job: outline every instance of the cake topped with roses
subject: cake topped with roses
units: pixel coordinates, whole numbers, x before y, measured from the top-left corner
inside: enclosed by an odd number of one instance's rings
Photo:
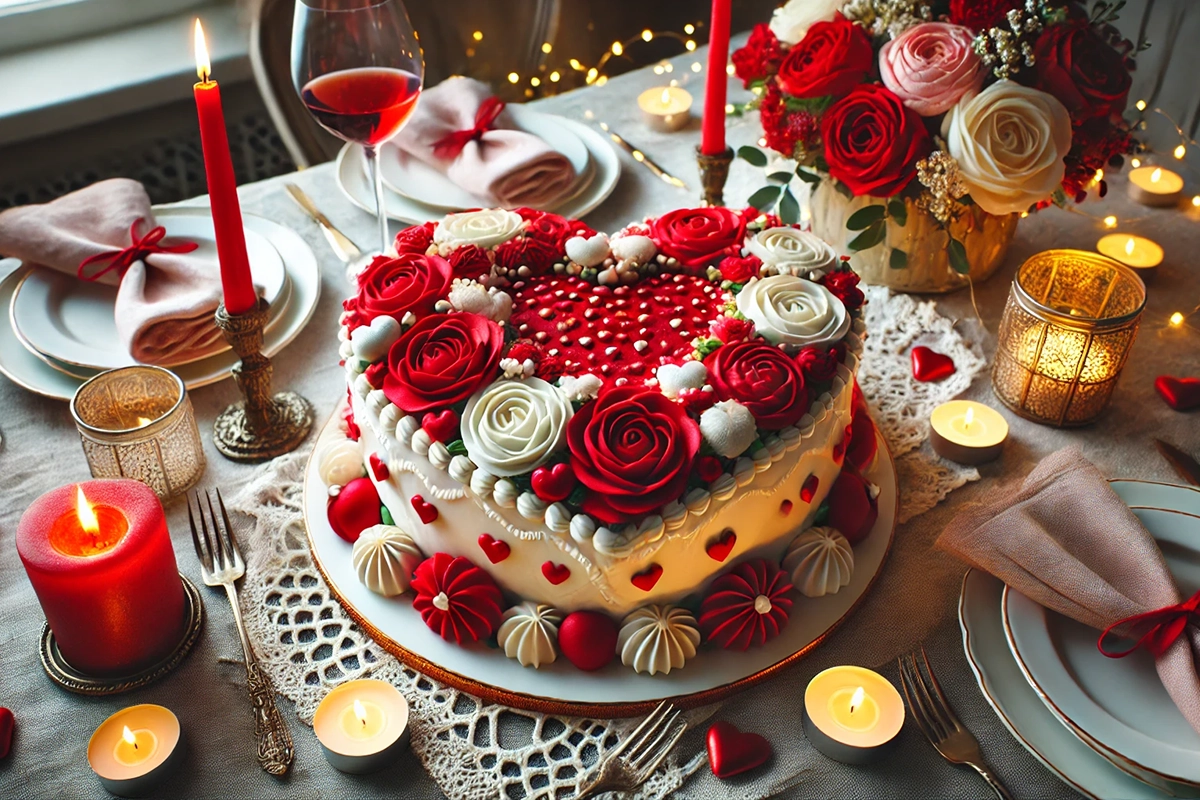
[[[705,638],[741,649],[769,639],[786,624],[793,583],[811,586],[812,559],[792,557],[794,575],[781,566],[792,542],[821,516],[848,550],[874,523],[873,489],[860,475],[875,458],[875,433],[854,381],[864,333],[858,278],[826,242],[771,215],[713,207],[672,211],[606,235],[579,221],[528,209],[466,211],[399,232],[393,253],[375,258],[357,278],[357,292],[345,302],[340,337],[349,390],[344,439],[318,453],[317,466],[330,489],[329,522],[354,547],[364,583],[384,595],[414,593],[413,605],[439,635],[466,644],[495,636],[502,650],[532,667],[549,664],[560,652],[584,669],[601,641],[637,671],[653,674],[679,667]],[[387,546],[395,549],[394,568],[382,569]],[[709,585],[728,588],[707,597]]]

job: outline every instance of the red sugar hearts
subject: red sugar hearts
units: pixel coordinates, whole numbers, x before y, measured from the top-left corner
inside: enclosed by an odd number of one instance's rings
[[[429,412],[425,413],[421,420],[421,426],[432,440],[445,443],[452,440],[453,435],[458,426],[459,420],[457,415],[452,409],[446,409],[436,414]]]
[[[372,473],[377,481],[385,481],[389,476],[389,470],[387,466],[376,453],[370,453],[368,460]]]
[[[708,544],[706,550],[709,557],[718,562],[724,562],[729,555],[737,541],[737,537],[735,533],[732,529],[726,529],[721,536]],[[791,501],[783,501],[787,504]]]
[[[533,471],[531,478],[532,490],[537,497],[547,502],[555,502],[565,500],[572,492],[577,482],[574,471],[569,463],[559,463],[549,467],[545,466],[539,467]]]
[[[553,585],[558,585],[567,580],[570,576],[570,570],[565,564],[557,564],[551,561],[545,561],[541,567],[542,575]]]
[[[953,374],[956,370],[953,360],[949,357],[924,346],[916,346],[911,352],[912,373],[915,379],[922,382],[934,382],[942,380]]]
[[[413,495],[410,501],[412,506],[423,523],[430,524],[438,519],[439,513],[436,507],[429,503],[420,495]]]
[[[800,497],[803,502],[807,503],[811,503],[819,486],[819,477],[812,473],[805,481],[801,489]]]
[[[743,732],[731,723],[720,720],[709,728],[706,741],[707,751],[712,772],[719,778],[723,779],[755,768],[763,764],[771,758],[773,751],[768,740],[759,734]]]
[[[478,537],[478,544],[492,564],[496,564],[505,560],[511,553],[510,547],[506,542],[496,539],[489,534],[485,533]]]
[[[654,564],[642,572],[635,574],[631,577],[631,583],[636,587],[643,591],[648,592],[654,587],[663,573],[662,565]]]
[[[1200,407],[1200,378],[1178,378],[1170,376],[1160,376],[1155,379],[1154,385],[1155,389],[1162,399],[1173,409],[1179,411],[1189,411]]]

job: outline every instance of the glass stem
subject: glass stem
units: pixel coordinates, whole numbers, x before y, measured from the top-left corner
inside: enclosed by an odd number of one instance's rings
[[[375,198],[380,240],[380,252],[383,253],[389,250],[391,243],[389,234],[381,169],[378,160],[378,152],[376,146],[366,145],[363,150],[373,185]]]

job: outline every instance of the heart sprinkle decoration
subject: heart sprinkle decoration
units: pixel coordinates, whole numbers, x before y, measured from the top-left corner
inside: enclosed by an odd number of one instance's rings
[[[731,529],[726,529],[721,536],[708,544],[706,551],[710,558],[719,562],[724,562],[729,555],[737,541],[736,533]],[[783,501],[787,504],[791,501]]]
[[[491,563],[496,564],[501,562],[508,558],[511,552],[510,547],[505,541],[495,539],[491,534],[484,533],[479,536],[477,542]]]
[[[430,524],[438,519],[439,513],[436,507],[424,500],[421,495],[413,495],[410,501],[412,506],[423,523]]]
[[[631,583],[636,587],[646,592],[651,591],[658,581],[664,571],[660,564],[653,564],[652,566],[640,573],[635,574],[631,578]]]
[[[935,382],[943,380],[956,372],[955,362],[949,357],[924,346],[913,347],[911,354],[912,372],[915,379],[921,382]]]
[[[551,561],[545,561],[541,567],[542,575],[553,585],[558,585],[567,580],[570,576],[570,570],[566,565],[560,564],[556,564]]]

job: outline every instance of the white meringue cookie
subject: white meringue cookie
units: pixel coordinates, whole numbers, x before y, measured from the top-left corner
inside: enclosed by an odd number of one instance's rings
[[[664,674],[683,667],[687,660],[695,656],[701,638],[695,618],[687,610],[675,606],[652,604],[635,610],[624,618],[618,637],[618,647],[623,665],[632,667],[637,673]]]
[[[831,527],[813,527],[803,532],[790,543],[782,562],[783,569],[791,575],[793,585],[807,597],[820,597],[838,592],[842,587],[849,584],[854,568],[854,556],[852,547],[842,533]]]
[[[557,644],[558,628],[563,618],[562,614],[549,605],[525,601],[505,611],[497,635],[497,643],[507,657],[518,661],[522,666],[538,668],[542,665],[553,663],[557,657]]]
[[[352,563],[359,580],[372,592],[389,597],[401,594],[408,590],[413,572],[425,557],[409,535],[399,527],[380,524],[364,529],[354,544],[352,551]]]
[[[342,486],[354,479],[366,475],[361,447],[358,442],[344,438],[332,440],[321,446],[317,454],[317,467],[319,476],[326,487]]]

